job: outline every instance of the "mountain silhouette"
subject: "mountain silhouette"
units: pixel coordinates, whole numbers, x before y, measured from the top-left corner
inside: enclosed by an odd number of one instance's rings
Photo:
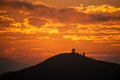
[[[44,61],[36,65],[23,69],[18,71],[10,72],[4,74],[0,76],[0,80],[120,80],[120,64],[112,63],[96,60],[80,55],[76,53],[61,53],[61,54],[51,57]]]

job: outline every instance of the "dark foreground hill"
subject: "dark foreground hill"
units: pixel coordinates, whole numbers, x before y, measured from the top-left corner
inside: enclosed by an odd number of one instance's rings
[[[118,64],[105,62],[96,60],[89,58],[76,54],[72,54],[64,53],[65,54],[60,54],[52,57],[48,59],[41,63],[31,67],[18,71],[6,73],[0,76],[0,80],[120,80],[120,65]]]

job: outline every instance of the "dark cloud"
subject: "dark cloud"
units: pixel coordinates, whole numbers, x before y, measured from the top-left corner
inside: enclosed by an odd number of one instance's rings
[[[120,16],[118,15],[114,15],[119,13],[119,12],[117,13],[117,12],[113,14],[114,13],[106,13],[108,14],[103,13],[99,13],[95,14],[97,13],[90,14],[92,13],[88,14],[90,13],[79,12],[73,8],[69,8],[59,9],[43,5],[44,4],[36,5],[28,2],[22,1],[14,1],[8,0],[10,1],[5,0],[1,0],[3,1],[0,1],[0,7],[11,6],[15,9],[13,10],[17,10],[14,8],[19,8],[25,12],[24,7],[26,7],[26,10],[30,10],[28,12],[31,14],[27,15],[26,16],[27,17],[32,16],[51,19],[54,21],[57,21],[63,23],[80,23],[84,24],[89,23],[96,23],[111,21],[120,21]],[[17,16],[18,18],[21,17],[23,17],[24,16],[25,19],[25,16],[23,15],[21,14],[20,16],[20,13],[17,13],[16,15],[13,15],[16,18],[15,16],[18,15],[19,14],[19,17]],[[31,20],[31,23],[35,23],[34,20]],[[11,16],[12,14],[12,13],[14,14],[14,12],[12,12],[11,11]],[[39,20],[38,21],[39,23]],[[44,21],[43,22],[44,24]],[[4,22],[3,23],[4,25]],[[37,22],[36,23],[37,25]]]
[[[106,16],[103,12],[103,14],[91,14],[91,18],[92,17],[94,21],[99,21],[97,22],[101,21],[99,22],[110,21],[120,21],[120,16],[118,14],[117,16],[106,14]]]
[[[33,25],[37,26],[38,27],[42,26],[43,25],[49,21],[46,20],[41,18],[33,17],[28,19],[30,24]]]
[[[78,5],[83,4],[86,6],[91,5],[96,5],[109,4],[111,5],[120,7],[120,6],[119,2],[120,4],[120,0],[99,0],[101,1],[95,0],[51,0],[53,1],[49,0],[39,0],[45,3],[53,6],[62,7],[76,6],[80,6]]]
[[[120,21],[120,16],[118,15],[119,11],[118,11],[115,13],[106,13],[108,14],[102,13],[89,13],[79,12],[72,8],[59,9],[55,8],[53,8],[49,7],[45,8],[40,7],[38,8],[33,11],[32,10],[32,15],[36,13],[37,14],[33,16],[42,17],[43,17],[51,19],[62,23],[80,23],[84,24],[89,23],[101,23],[107,21],[105,22],[112,21]]]
[[[25,1],[21,1],[9,0],[1,0],[0,3],[0,7],[7,6],[13,6],[11,7],[16,8],[25,7],[29,9],[33,9],[37,7],[38,6],[36,6],[31,3],[29,3]]]

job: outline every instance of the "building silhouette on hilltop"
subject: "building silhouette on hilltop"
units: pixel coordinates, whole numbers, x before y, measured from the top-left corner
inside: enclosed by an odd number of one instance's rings
[[[76,50],[73,48],[71,54],[78,54],[84,57],[85,57],[85,52],[82,53],[82,55],[74,51]]]
[[[74,54],[76,53],[74,48],[73,48],[71,53]]]
[[[82,56],[85,57],[85,54],[84,51]]]

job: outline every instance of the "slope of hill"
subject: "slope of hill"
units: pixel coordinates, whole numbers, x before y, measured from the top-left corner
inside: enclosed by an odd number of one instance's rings
[[[106,62],[96,60],[86,57],[82,56],[78,54],[72,54],[64,53],[52,57],[48,59],[43,62],[38,64],[24,69],[19,71],[11,72],[6,73],[0,76],[0,80],[120,80],[120,65],[118,64]]]

